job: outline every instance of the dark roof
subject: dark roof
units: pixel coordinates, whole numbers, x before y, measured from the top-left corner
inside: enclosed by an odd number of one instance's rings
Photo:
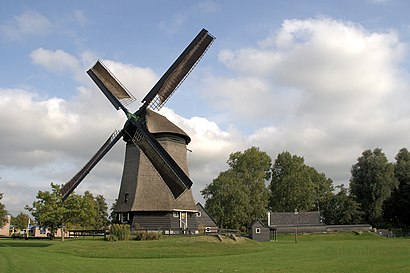
[[[146,113],[146,122],[148,130],[153,134],[174,134],[179,136],[185,139],[187,145],[191,140],[190,137],[180,128],[178,127],[173,123],[169,121],[166,117],[159,114],[151,110],[147,110]]]
[[[255,220],[249,224],[248,228],[251,228],[255,226],[259,227],[270,228],[268,229],[273,230],[275,229],[271,227],[266,225],[260,220]]]
[[[196,205],[197,210],[203,214],[201,218],[202,218],[201,221],[198,217],[197,220],[197,222],[204,222],[201,224],[204,224],[206,226],[217,227],[216,221],[211,216],[203,206],[202,204],[198,202]]]
[[[316,211],[314,212],[296,212],[298,213],[290,212],[270,212],[270,225],[280,226],[281,225],[323,225],[320,220],[320,213]]]

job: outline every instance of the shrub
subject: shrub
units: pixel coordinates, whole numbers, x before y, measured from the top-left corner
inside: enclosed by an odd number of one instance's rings
[[[204,225],[202,223],[198,225],[198,230],[199,234],[204,234],[206,229]]]
[[[161,235],[161,233],[159,232],[152,232],[142,231],[138,231],[135,233],[134,240],[139,240],[137,241],[144,240],[156,240],[160,239]]]
[[[112,224],[110,228],[110,233],[107,237],[106,240],[113,241],[119,241],[126,240],[130,240],[131,236],[130,235],[130,226],[126,224],[125,225],[121,224]]]

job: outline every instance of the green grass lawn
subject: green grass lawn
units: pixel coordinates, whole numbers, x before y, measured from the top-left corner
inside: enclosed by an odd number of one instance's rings
[[[31,272],[173,272],[410,272],[410,240],[397,238],[391,239],[384,238],[371,234],[356,235],[348,234],[299,235],[297,245],[293,236],[279,236],[278,241],[262,243],[244,239],[239,242],[228,240],[221,242],[214,237],[202,236],[185,237],[179,236],[164,237],[157,241],[137,241],[107,242],[100,239],[71,239],[64,241],[0,239],[0,272]]]

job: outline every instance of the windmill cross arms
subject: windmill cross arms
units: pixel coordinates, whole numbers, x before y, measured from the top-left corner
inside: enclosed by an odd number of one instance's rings
[[[199,61],[211,44],[215,38],[205,29],[202,29],[198,35],[194,39],[182,53],[161,78],[144,98],[141,102],[143,103],[143,107],[147,108],[148,107],[153,110],[159,110],[165,103]]]
[[[65,200],[74,190],[88,174],[94,167],[105,155],[115,144],[124,134],[124,130],[118,131],[117,129],[107,140],[96,153],[78,173],[68,182],[61,188],[60,192],[62,195],[62,199]]]

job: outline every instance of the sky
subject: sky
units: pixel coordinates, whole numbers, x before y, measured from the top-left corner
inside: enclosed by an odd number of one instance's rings
[[[404,0],[289,1],[263,0],[241,1],[144,1],[120,0],[115,2],[98,0],[82,1],[17,1],[2,1],[0,13],[0,193],[4,194],[2,202],[11,214],[16,215],[35,200],[38,191],[51,190],[50,183],[64,184],[81,168],[115,129],[120,129],[126,120],[123,113],[116,111],[87,75],[87,71],[99,58],[138,100],[128,108],[135,111],[140,106],[139,102],[200,30],[205,27],[216,39],[200,62],[160,112],[190,135],[188,162],[195,200],[204,202],[200,191],[228,167],[226,161],[231,153],[255,146],[268,153],[273,161],[283,150],[304,157],[306,163],[333,180],[335,186],[349,183],[351,167],[365,149],[381,148],[391,163],[401,147],[410,148],[410,64],[409,59],[410,31],[409,2]],[[95,195],[102,194],[110,207],[119,190],[125,146],[121,140],[76,189],[79,194],[87,190]]]

